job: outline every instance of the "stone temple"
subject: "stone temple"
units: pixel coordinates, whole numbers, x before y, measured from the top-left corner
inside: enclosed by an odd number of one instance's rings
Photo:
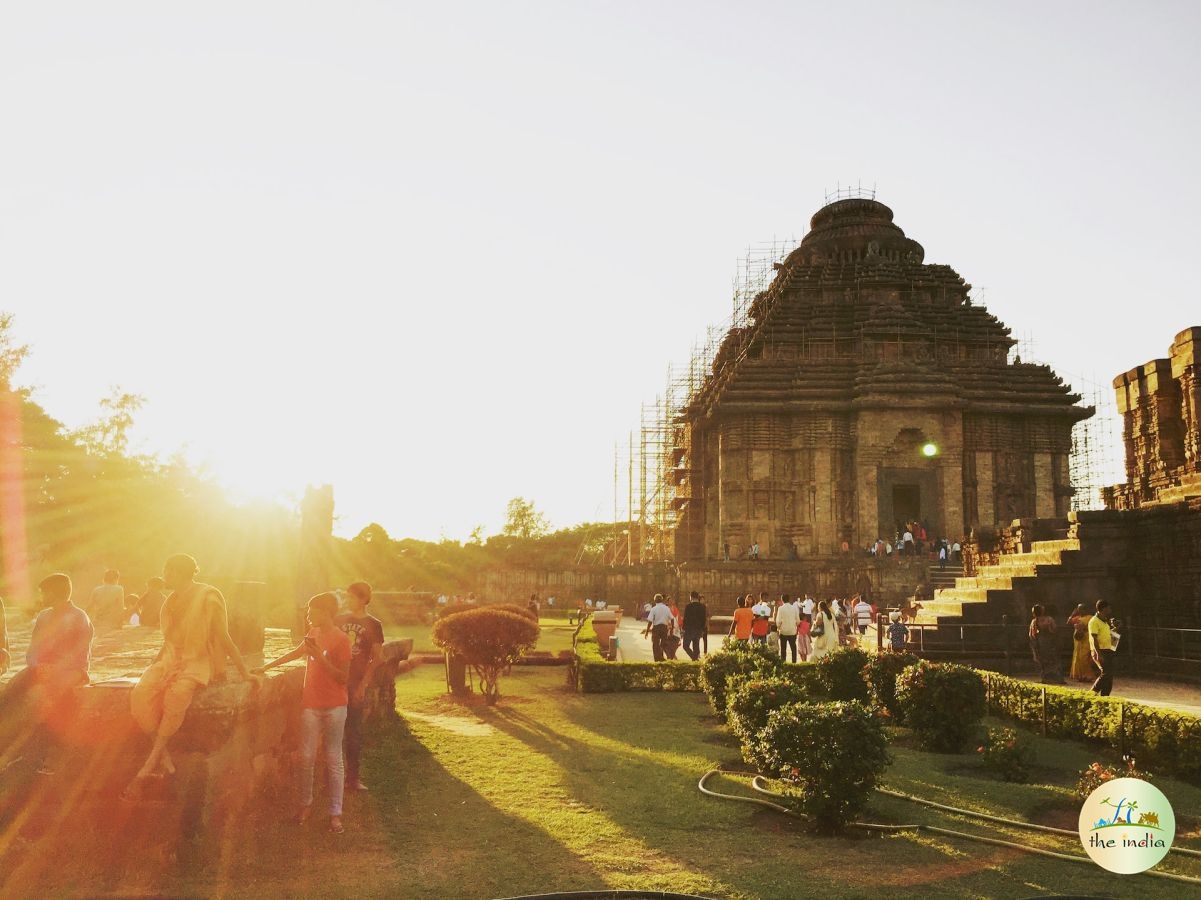
[[[802,560],[892,539],[901,523],[921,519],[931,537],[963,538],[980,525],[991,527],[1017,519],[1065,517],[1070,506],[1069,457],[1073,424],[1093,414],[1050,368],[1010,358],[1015,341],[1007,327],[969,296],[970,285],[948,265],[924,263],[924,249],[894,224],[892,209],[873,199],[842,199],[819,209],[799,246],[779,264],[769,287],[753,299],[745,324],[731,329],[675,422],[670,460],[676,510],[675,559],[721,559],[725,545],[739,555],[756,542],[764,559],[787,559],[794,544]]]

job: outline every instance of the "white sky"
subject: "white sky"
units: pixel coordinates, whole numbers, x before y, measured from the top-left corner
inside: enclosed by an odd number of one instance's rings
[[[1198,252],[1201,3],[911,3],[385,2],[3,3],[0,16],[0,309],[16,314],[16,335],[34,350],[21,375],[51,414],[74,426],[93,418],[112,384],[147,397],[137,432],[141,449],[166,454],[181,447],[246,494],[300,493],[306,483],[334,483],[341,534],[378,520],[393,536],[464,538],[475,524],[498,529],[509,497],[530,497],[559,526],[611,517],[614,450],[638,424],[639,405],[662,391],[668,363],[682,363],[704,330],[729,315],[731,278],[748,245],[802,234],[837,182],[874,184],[906,233],[976,286],[976,296],[1061,373],[1107,384],[1115,374],[1164,354],[1176,332],[1201,322],[1191,262]]]

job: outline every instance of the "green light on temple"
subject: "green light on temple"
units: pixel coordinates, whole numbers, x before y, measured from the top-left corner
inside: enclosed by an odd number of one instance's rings
[[[921,451],[924,456],[928,458],[936,456],[938,454],[939,450],[938,446],[933,443],[927,443],[921,447]]]

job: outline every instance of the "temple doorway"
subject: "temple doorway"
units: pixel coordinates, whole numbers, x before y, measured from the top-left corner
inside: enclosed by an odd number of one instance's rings
[[[907,522],[922,522],[930,534],[941,534],[943,526],[938,474],[934,469],[881,467],[877,472],[877,511],[878,535],[888,540],[898,537]]]
[[[899,523],[921,520],[921,490],[918,484],[894,484],[892,501],[893,513]]]

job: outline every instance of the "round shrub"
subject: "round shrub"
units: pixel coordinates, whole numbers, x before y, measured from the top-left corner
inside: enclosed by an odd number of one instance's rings
[[[976,671],[964,666],[950,663],[936,664],[924,660],[903,670],[896,682],[896,696],[906,724],[913,728],[924,748],[938,752],[961,752],[975,733],[986,711],[986,697],[983,679]]]
[[[903,715],[896,697],[896,686],[897,678],[904,669],[919,662],[919,658],[910,652],[883,652],[872,655],[862,673],[869,686],[873,702],[878,710],[883,710],[897,722],[903,721]]]
[[[751,755],[753,764],[781,779],[785,794],[799,811],[810,817],[815,829],[826,832],[838,831],[854,820],[866,804],[880,776],[891,761],[881,721],[865,704],[839,701],[828,703],[802,703],[785,706],[771,713]]]
[[[432,638],[436,645],[457,655],[473,668],[480,680],[486,703],[493,706],[500,697],[498,683],[501,672],[520,658],[525,651],[533,649],[539,637],[539,626],[527,616],[500,609],[486,607],[462,611],[442,617],[433,625]]]
[[[1024,783],[1028,782],[1033,759],[1033,750],[1026,736],[1009,727],[989,728],[985,742],[976,748],[984,769],[1007,782]]]
[[[727,716],[731,730],[741,740],[744,750],[744,757],[749,762],[747,747],[759,739],[759,734],[767,724],[770,713],[785,705],[810,700],[807,690],[790,680],[780,677],[753,677],[733,679],[727,684]]]
[[[506,611],[529,618],[536,623],[539,617],[539,613],[526,606],[521,606],[517,604],[508,603],[502,604],[494,604],[487,607],[487,608]]]
[[[867,702],[869,698],[868,687],[862,673],[870,658],[869,653],[858,647],[842,647],[818,659],[816,663],[819,679],[831,699],[852,701]]]
[[[701,665],[701,685],[706,694],[713,709],[719,715],[725,715],[727,702],[727,682],[733,676],[768,676],[778,672],[785,666],[779,655],[768,650],[764,644],[756,646],[737,641],[718,652],[705,657]]]

